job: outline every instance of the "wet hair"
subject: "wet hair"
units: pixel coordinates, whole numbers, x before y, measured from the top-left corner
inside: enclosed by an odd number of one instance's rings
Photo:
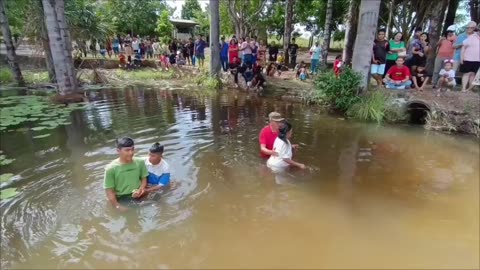
[[[378,30],[377,33],[378,34],[384,32],[382,33],[386,33],[386,30],[382,28]]]
[[[287,136],[288,132],[292,129],[292,125],[290,123],[285,121],[285,123],[284,121],[279,129],[279,131],[278,138],[279,138],[286,143],[287,143]]]
[[[337,55],[335,59],[337,60],[343,57],[341,56],[343,55]]]
[[[134,142],[132,138],[127,137],[116,138],[116,147],[119,149],[127,147],[132,147],[134,146]]]
[[[423,31],[422,27],[416,27],[415,30],[415,32],[418,32],[421,31],[419,32]]]
[[[157,142],[158,143],[155,143],[150,147],[149,152],[152,153],[158,153],[160,154],[164,152],[164,146]]]

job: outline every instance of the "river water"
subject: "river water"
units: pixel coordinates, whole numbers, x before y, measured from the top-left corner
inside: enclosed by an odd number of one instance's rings
[[[72,112],[70,125],[57,128],[49,138],[35,139],[27,132],[2,133],[0,146],[6,155],[17,160],[5,168],[17,175],[13,186],[22,191],[14,199],[1,201],[1,268],[264,268],[430,268],[479,268],[479,143],[475,139],[439,134],[411,126],[377,126],[332,117],[319,110],[299,104],[229,92],[210,97],[203,97],[172,91],[136,87],[124,89],[100,91],[85,110]],[[160,200],[119,214],[107,203],[102,186],[104,166],[117,157],[113,140],[120,135],[130,135],[135,139],[138,157],[145,156],[152,143],[160,142],[166,146],[165,155],[180,186],[177,190],[164,194]],[[310,168],[304,171],[291,171],[287,176],[277,177],[264,167],[258,153],[258,132],[265,125],[267,113],[278,110],[292,121],[294,128],[293,143],[301,144],[297,159]]]

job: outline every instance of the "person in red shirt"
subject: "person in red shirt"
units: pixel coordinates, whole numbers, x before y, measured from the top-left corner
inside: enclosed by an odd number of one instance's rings
[[[265,126],[261,131],[259,135],[260,153],[261,157],[267,159],[272,155],[276,156],[279,154],[272,150],[274,142],[278,135],[280,126],[282,125],[282,121],[284,121],[284,118],[282,118],[280,113],[276,112],[271,112],[269,115],[269,125]]]
[[[411,75],[410,71],[408,67],[404,66],[405,61],[405,57],[398,57],[396,61],[396,65],[391,67],[388,71],[384,81],[388,89],[409,89],[412,83],[410,79]]]
[[[342,59],[342,55],[337,55],[337,56],[334,62],[334,67],[333,65],[334,72],[337,78],[338,78],[341,72],[342,68],[342,63],[343,65]]]

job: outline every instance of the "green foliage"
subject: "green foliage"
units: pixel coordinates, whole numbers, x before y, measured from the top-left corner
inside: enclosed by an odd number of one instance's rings
[[[186,0],[184,4],[182,5],[181,16],[182,19],[192,19],[196,17],[194,16],[197,11],[202,11],[201,7],[198,1],[199,0]]]
[[[14,78],[13,74],[9,68],[0,68],[0,83],[3,84],[14,82]]]
[[[169,12],[167,10],[163,10],[160,15],[157,22],[157,26],[156,30],[163,42],[164,41],[168,41],[171,37],[174,27],[175,26],[171,23],[169,18],[170,16]]]
[[[201,76],[196,77],[194,81],[195,83],[204,88],[201,90],[216,90],[220,88],[221,86],[221,81],[217,78],[212,77],[208,72],[205,72],[200,75]]]
[[[361,75],[355,72],[351,68],[346,68],[337,79],[332,71],[328,71],[319,75],[315,81],[315,90],[312,94],[309,101],[320,103],[327,103],[342,111],[347,111],[353,104],[357,103],[360,99],[358,95],[358,89],[361,79]]]
[[[6,189],[0,190],[0,199],[3,200],[11,198],[17,195],[18,193],[16,189],[17,188],[8,188]]]
[[[116,33],[133,33],[135,35],[139,35],[143,36],[148,35],[153,35],[155,32],[158,17],[161,12],[168,9],[164,0],[144,0],[140,1],[136,0],[108,0],[102,12],[106,17],[108,21],[111,21],[115,27]]]
[[[210,20],[209,9],[205,10],[207,11],[195,11],[194,16],[195,19],[198,24],[199,22],[199,33],[208,36],[210,31]]]
[[[223,35],[227,37],[230,36],[235,33],[234,24],[228,12],[228,1],[221,1],[219,5],[220,21],[220,31],[221,35]]]
[[[359,101],[351,106],[347,111],[347,115],[354,118],[365,121],[373,121],[379,123],[381,123],[384,119],[388,97],[380,91],[372,91],[361,97]]]
[[[67,16],[71,35],[73,40],[89,40],[91,39],[104,40],[108,37],[114,34],[114,27],[109,19],[101,9],[96,7],[100,6],[96,1],[88,0],[72,0],[68,1],[65,1],[65,15]]]

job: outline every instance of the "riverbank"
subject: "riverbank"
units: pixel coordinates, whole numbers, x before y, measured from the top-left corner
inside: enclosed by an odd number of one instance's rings
[[[463,93],[456,91],[438,93],[431,88],[421,92],[410,90],[395,91],[382,89],[385,94],[391,96],[395,103],[391,106],[401,106],[406,116],[406,122],[422,124],[428,129],[451,133],[471,134],[480,137],[480,97],[478,93],[469,92]],[[213,80],[209,79],[208,74],[203,70],[189,66],[180,66],[165,70],[157,68],[154,61],[148,60],[142,62],[142,68],[130,71],[119,69],[117,60],[107,60],[102,63],[96,60],[82,62],[87,68],[78,70],[78,77],[84,90],[139,84],[163,87],[173,87],[167,82],[173,80],[181,80],[184,87],[200,93],[206,89],[211,90],[220,86]],[[310,77],[305,82],[295,79],[295,71],[284,71],[280,76],[266,77],[267,81],[265,89],[258,94],[288,101],[297,102],[307,102],[309,94],[315,91],[314,78]],[[27,81],[32,89],[51,88],[54,86],[48,83],[48,77],[46,71],[39,69],[25,70]],[[222,73],[221,80],[224,88],[235,88],[232,76],[228,73]],[[13,86],[3,82],[0,89],[7,89]],[[238,88],[246,90],[246,86],[241,79]],[[98,68],[102,66],[107,68]]]

